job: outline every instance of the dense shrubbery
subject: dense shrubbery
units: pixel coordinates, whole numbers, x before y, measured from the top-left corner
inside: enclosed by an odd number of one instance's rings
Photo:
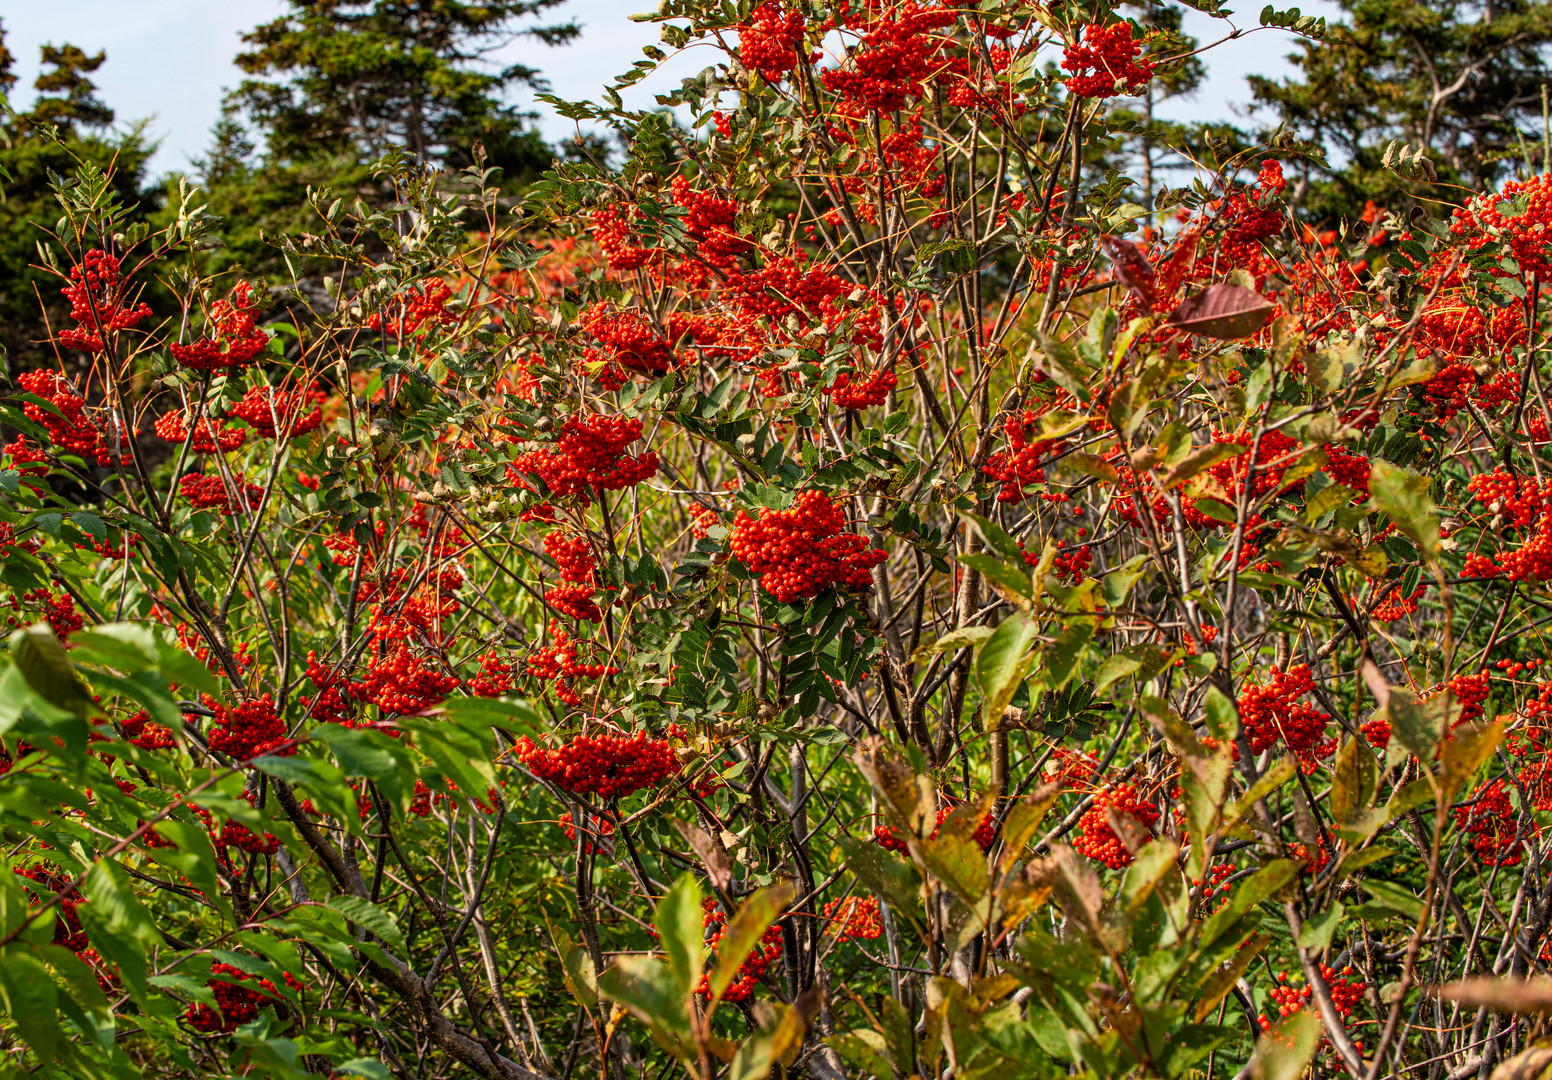
[[[0,674],[1,984],[7,1073],[52,1076],[765,1076],[1118,1076],[1479,1075],[1527,1047],[1546,992],[1520,983],[1552,958],[1546,880],[1551,682],[1541,680],[1552,514],[1542,275],[1552,271],[1552,178],[1532,174],[1448,209],[1370,205],[1362,218],[1317,231],[1285,203],[1284,146],[1241,154],[1144,206],[1110,163],[1134,122],[1114,106],[1189,58],[1114,15],[1016,3],[728,7],[664,0],[664,43],[725,54],[666,100],[695,118],[566,105],[619,131],[628,154],[558,166],[515,204],[481,162],[454,176],[393,152],[376,165],[383,206],[315,190],[307,230],[275,240],[287,266],[320,267],[314,292],[207,271],[216,220],[184,189],[160,229],[128,218],[109,173],[88,161],[56,186],[64,217],[43,250],[70,317],[51,331],[58,358],[6,388],[0,480],[0,576],[14,634]],[[171,318],[142,303],[155,282],[179,297]]]

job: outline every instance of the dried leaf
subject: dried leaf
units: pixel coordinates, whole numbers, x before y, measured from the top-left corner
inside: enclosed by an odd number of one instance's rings
[[[1273,305],[1259,294],[1242,286],[1218,282],[1181,303],[1169,317],[1169,324],[1184,332],[1224,340],[1243,338],[1253,335],[1265,325],[1273,311]]]
[[[675,825],[701,860],[710,882],[715,889],[724,890],[730,885],[732,878],[731,860],[727,852],[718,839],[712,837],[695,824],[676,820]]]
[[[1154,310],[1162,297],[1156,272],[1142,247],[1132,241],[1117,237],[1103,236],[1100,240],[1102,249],[1112,264],[1112,271],[1117,282],[1130,291],[1148,311]]]
[[[1447,1001],[1456,1002],[1468,1008],[1486,1007],[1498,1013],[1552,1013],[1552,978],[1535,978],[1531,979],[1475,977],[1437,987],[1437,995]]]

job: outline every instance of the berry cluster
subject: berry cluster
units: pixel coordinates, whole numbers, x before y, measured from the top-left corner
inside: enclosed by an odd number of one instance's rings
[[[95,461],[103,468],[114,468],[115,458],[106,443],[103,431],[85,415],[85,400],[71,389],[67,381],[56,372],[41,369],[21,374],[17,380],[22,389],[47,401],[54,409],[49,409],[30,401],[24,404],[25,416],[46,428],[51,443],[58,452],[75,454]],[[130,457],[121,452],[118,463],[128,464]],[[14,443],[8,450],[17,458],[17,447]]]
[[[245,281],[235,287],[227,300],[217,301],[211,307],[207,320],[214,333],[188,344],[171,343],[168,347],[174,358],[194,371],[215,371],[242,368],[253,362],[268,346],[271,336],[256,325],[255,316],[257,308],[250,300],[251,285]]]
[[[886,826],[879,825],[874,828],[874,842],[887,850],[903,854],[908,852],[908,843]],[[972,838],[984,852],[988,851],[995,840],[996,832],[996,823],[992,815],[987,814],[978,824]],[[953,811],[953,807],[942,807],[936,812],[934,829],[929,838],[936,838],[943,823]]]
[[[446,324],[456,322],[457,314],[445,310],[453,290],[440,278],[432,278],[423,286],[410,286],[408,292],[390,302],[389,317],[385,320],[381,312],[373,312],[365,323],[370,329],[383,331],[402,340],[413,335],[423,339],[428,331],[421,331],[421,327],[428,322]]]
[[[366,677],[352,687],[352,693],[360,700],[377,704],[382,711],[406,714],[421,713],[438,705],[461,683],[457,676],[436,671],[428,665],[427,660],[412,653],[404,643],[400,642],[384,648],[380,646],[380,655],[367,666]]]
[[[1221,862],[1211,866],[1205,879],[1193,879],[1191,883],[1193,887],[1199,890],[1199,900],[1202,914],[1206,914],[1221,907],[1228,902],[1230,890],[1227,881],[1235,874],[1235,867],[1229,862]],[[1209,906],[1209,902],[1215,897],[1219,897],[1218,905]]]
[[[1474,249],[1496,242],[1507,241],[1522,276],[1537,274],[1544,278],[1552,273],[1552,252],[1548,249],[1547,237],[1552,228],[1552,176],[1537,174],[1525,181],[1509,180],[1500,193],[1490,193],[1478,196],[1454,212],[1451,232],[1458,237],[1464,237],[1469,248]]]
[[[85,901],[78,891],[62,899],[56,906],[58,913],[53,926],[53,944],[78,952],[88,947],[88,940],[79,918],[78,909]],[[38,890],[26,889],[31,898],[42,900],[41,893],[46,890],[49,895],[59,894],[69,883],[70,878],[56,867],[45,863],[37,863],[25,868],[13,867],[13,874],[42,887]]]
[[[620,368],[645,376],[658,377],[677,367],[677,359],[670,343],[645,317],[635,312],[618,312],[600,308],[590,311],[583,321],[584,329],[607,348],[607,354],[598,354],[589,349],[584,361],[605,365],[593,376],[607,387],[617,389],[626,382]]]
[[[1328,987],[1337,1014],[1345,1020],[1362,1001],[1367,984],[1361,980],[1353,978],[1353,969],[1349,966],[1338,971],[1323,963],[1318,966],[1322,979]],[[1305,1007],[1312,998],[1312,988],[1308,986],[1299,989],[1286,985],[1287,972],[1278,972],[1279,986],[1272,988],[1269,996],[1277,1008],[1280,1019],[1291,1016]],[[1264,1016],[1260,1018],[1262,1029],[1271,1027]]]
[[[592,598],[595,591],[593,587],[588,585],[565,585],[546,589],[543,595],[544,603],[556,611],[578,621],[601,622],[603,617],[602,610]]]
[[[209,419],[202,419],[193,424],[193,436],[189,440],[190,419],[184,411],[175,411],[164,414],[153,425],[158,436],[171,443],[181,443],[188,438],[190,449],[197,454],[231,453],[240,448],[246,440],[247,432],[240,428],[221,424]]]
[[[750,950],[724,994],[724,1000],[735,1002],[747,1000],[752,994],[760,979],[782,952],[782,934],[779,924],[772,924]],[[704,911],[703,927],[711,930],[705,939],[714,953],[726,930],[724,913],[716,906],[715,898],[707,897],[702,902]],[[697,992],[702,998],[710,999],[709,972],[702,976]]]
[[[992,454],[983,466],[983,471],[1002,485],[996,501],[1004,503],[1018,503],[1026,499],[1026,486],[1044,482],[1046,476],[1043,463],[1064,445],[1058,441],[1030,439],[1031,430],[1038,430],[1039,417],[1030,409],[1006,417],[1003,426],[1008,448]]]
[[[651,477],[659,470],[657,453],[650,450],[636,456],[629,455],[625,448],[642,436],[643,425],[639,419],[624,416],[585,413],[566,419],[554,450],[533,450],[520,456],[514,464],[517,471],[532,473],[540,477],[554,495],[559,497],[576,496],[587,503],[591,491],[623,490]]]
[[[536,744],[524,735],[514,747],[515,756],[537,777],[570,794],[590,794],[605,798],[621,798],[660,783],[678,773],[680,765],[668,741],[651,738],[644,730],[629,736],[606,734],[595,736],[577,736],[554,751]]]
[[[926,83],[943,67],[943,55],[948,38],[937,31],[953,23],[956,14],[944,7],[919,8],[912,5],[896,9],[869,21],[858,46],[849,54],[850,67],[826,69],[820,73],[825,88],[852,104],[870,112],[890,112],[904,108],[909,100],[924,93]]]
[[[774,84],[794,69],[798,61],[806,24],[803,14],[796,12],[784,13],[780,4],[772,0],[768,0],[754,9],[748,22],[738,26],[740,59],[745,67],[757,71],[766,82]]]
[[[284,428],[288,439],[311,432],[321,426],[323,419],[321,405],[325,396],[313,386],[300,391],[279,390],[263,384],[250,388],[241,399],[228,409],[228,414],[246,422],[263,438],[276,439],[277,424]],[[307,409],[309,401],[313,407]]]
[[[295,746],[281,749],[287,741],[285,724],[279,717],[271,695],[267,693],[229,708],[218,703],[208,695],[202,695],[204,704],[215,714],[207,739],[210,748],[242,761],[269,753],[295,754]]]
[[[1258,754],[1272,747],[1280,740],[1303,761],[1329,755],[1335,743],[1324,738],[1330,716],[1296,700],[1314,691],[1314,681],[1308,664],[1292,666],[1285,674],[1277,667],[1271,668],[1271,680],[1264,684],[1246,683],[1238,699],[1241,722],[1252,751]]]
[[[574,584],[594,585],[597,560],[590,543],[586,536],[554,530],[543,537],[543,545],[546,552],[554,561],[562,580]]]
[[[231,492],[222,476],[218,474],[207,475],[188,473],[181,477],[178,484],[179,493],[188,500],[195,509],[219,509],[222,516],[230,516],[235,512]],[[264,488],[248,482],[240,477],[234,477],[233,481],[237,488],[240,508],[250,511],[256,511],[263,502]]]
[[[1535,832],[1535,824],[1531,816],[1517,813],[1509,797],[1508,789],[1503,779],[1496,779],[1477,791],[1467,803],[1452,810],[1457,826],[1471,837],[1470,848],[1487,866],[1511,867],[1519,864],[1528,834]],[[1528,826],[1527,832],[1522,833],[1522,826]]]
[[[148,711],[142,709],[124,718],[121,724],[122,736],[124,740],[143,749],[170,749],[176,746],[175,737],[171,729],[151,721]]]
[[[584,841],[585,852],[589,854],[601,853],[607,856],[612,855],[614,850],[613,837],[615,826],[611,820],[596,814],[588,814],[589,826],[583,829],[588,839]],[[561,814],[557,821],[570,841],[575,842],[577,831],[572,814],[568,811]]]
[[[531,652],[525,661],[527,674],[532,678],[552,683],[556,698],[567,705],[580,707],[582,699],[575,686],[576,682],[583,679],[598,679],[617,674],[619,669],[612,665],[578,662],[579,643],[572,640],[566,630],[552,619],[548,627],[552,642]]]
[[[676,175],[671,182],[671,190],[675,203],[687,211],[682,220],[688,234],[697,242],[700,255],[713,266],[730,268],[735,258],[751,250],[753,245],[737,231],[738,202],[708,193],[695,191],[684,175]]]
[[[1081,817],[1078,826],[1079,835],[1072,846],[1081,853],[1113,869],[1121,869],[1131,864],[1133,857],[1109,824],[1107,811],[1111,809],[1131,816],[1146,829],[1153,830],[1161,815],[1156,807],[1141,798],[1133,784],[1124,783],[1097,792],[1089,808]]]
[[[1153,76],[1153,63],[1140,58],[1140,44],[1134,39],[1132,25],[1126,21],[1106,25],[1088,24],[1083,29],[1083,44],[1073,43],[1066,46],[1060,67],[1073,73],[1067,80],[1068,92],[1079,97],[1106,98],[1120,94],[1131,95],[1141,93]]]
[[[268,979],[250,975],[230,964],[218,962],[212,966],[212,974],[223,978],[212,978],[206,984],[216,998],[217,1010],[201,1003],[191,1004],[184,1017],[195,1030],[210,1034],[227,1033],[256,1019],[264,1002],[278,1000],[278,993],[273,983]],[[299,989],[299,983],[287,973],[286,983]],[[257,989],[249,989],[250,981]]]
[[[779,601],[787,602],[816,596],[831,585],[863,591],[871,586],[871,570],[888,558],[883,550],[869,547],[865,537],[843,531],[846,524],[843,508],[819,490],[799,493],[791,510],[764,510],[756,518],[741,510],[735,520],[730,541],[732,554],[760,579],[760,584]]]
[[[877,940],[883,933],[879,910],[879,902],[874,895],[852,897],[828,902],[822,910],[822,917],[835,926],[835,934],[838,941],[849,939],[866,940]]]
[[[896,388],[898,380],[893,370],[885,369],[865,374],[858,372],[844,371],[838,374],[833,385],[823,390],[839,408],[855,411],[884,404],[890,392]]]
[[[92,250],[85,253],[81,262],[69,271],[72,284],[60,290],[71,306],[70,315],[79,325],[60,332],[59,342],[67,348],[88,352],[98,352],[104,349],[104,336],[132,327],[153,313],[144,301],[132,307],[127,305],[120,273],[120,259],[102,250]]]
[[[480,657],[480,672],[466,681],[469,691],[476,696],[496,698],[510,692],[514,684],[513,665],[505,661],[493,651],[488,651]]]

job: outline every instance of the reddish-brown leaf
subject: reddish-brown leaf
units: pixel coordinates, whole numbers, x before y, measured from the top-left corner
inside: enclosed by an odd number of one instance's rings
[[[1168,319],[1169,325],[1188,333],[1224,340],[1243,338],[1256,333],[1269,320],[1274,306],[1257,293],[1242,286],[1221,282],[1211,286],[1180,304]]]
[[[1143,248],[1138,244],[1122,238],[1102,236],[1101,245],[1106,255],[1111,261],[1115,280],[1132,292],[1148,311],[1154,310],[1161,298],[1157,275]]]

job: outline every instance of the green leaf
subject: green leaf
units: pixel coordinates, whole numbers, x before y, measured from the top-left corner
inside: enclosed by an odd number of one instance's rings
[[[1387,710],[1392,726],[1392,733],[1396,742],[1424,762],[1432,759],[1445,725],[1447,704],[1446,695],[1437,696],[1427,701],[1420,700],[1415,693],[1404,687],[1391,687]]]
[[[684,1063],[695,1060],[695,1051],[692,1043],[687,996],[682,993],[667,965],[649,956],[620,956],[599,978],[600,991],[624,1005],[636,1017],[646,1023],[661,1047]]]
[[[1045,652],[1045,661],[1052,688],[1061,689],[1075,673],[1078,661],[1093,637],[1098,619],[1081,613],[1076,613],[1061,631],[1056,640]]]
[[[1294,879],[1302,864],[1290,859],[1278,859],[1268,864],[1241,884],[1223,907],[1208,918],[1203,927],[1199,941],[1203,947],[1211,944],[1248,911],[1273,895]]]
[[[84,718],[99,711],[51,627],[46,623],[39,623],[12,633],[10,640],[11,654],[16,667],[34,692],[49,703]]]
[[[999,723],[1020,682],[1029,674],[1034,659],[1030,649],[1037,636],[1037,624],[1022,614],[1016,613],[1005,619],[981,647],[976,663],[976,675],[984,705],[984,723],[994,725]]]
[[[1303,948],[1314,951],[1322,951],[1328,947],[1335,932],[1339,927],[1344,914],[1344,905],[1339,901],[1334,901],[1330,908],[1305,920],[1299,933],[1298,944]]]
[[[1370,494],[1382,512],[1392,520],[1401,531],[1413,539],[1426,558],[1436,560],[1441,552],[1440,519],[1429,492],[1430,482],[1428,478],[1382,460],[1374,460],[1370,476]]]
[[[1000,554],[1005,558],[1016,561],[1022,561],[1023,551],[1017,541],[1003,530],[996,522],[977,514],[966,512],[961,515],[973,522],[989,549]]]
[[[789,880],[762,887],[728,921],[719,944],[717,964],[709,980],[714,1000],[719,1000],[734,980],[741,965],[765,931],[780,917],[784,908],[796,894],[796,886]]]
[[[1278,1024],[1258,1040],[1251,1064],[1252,1080],[1300,1080],[1313,1057],[1321,1036],[1320,1021],[1313,1007],[1300,1010]]]
[[[54,1060],[60,1025],[58,1015],[58,995],[53,979],[43,964],[22,947],[13,946],[5,951],[0,961],[0,989],[4,995],[5,1011],[16,1024],[18,1032],[45,1066]]]
[[[375,935],[402,957],[407,953],[404,937],[391,915],[382,907],[363,898],[346,896],[336,896],[329,899],[327,906]]]
[[[1222,461],[1248,452],[1249,448],[1236,442],[1210,443],[1192,451],[1181,461],[1164,475],[1160,482],[1163,490],[1170,490]]]
[[[655,923],[668,960],[669,969],[684,995],[688,995],[700,981],[703,961],[702,929],[703,925],[702,894],[696,875],[687,871],[678,878],[656,907]]]

